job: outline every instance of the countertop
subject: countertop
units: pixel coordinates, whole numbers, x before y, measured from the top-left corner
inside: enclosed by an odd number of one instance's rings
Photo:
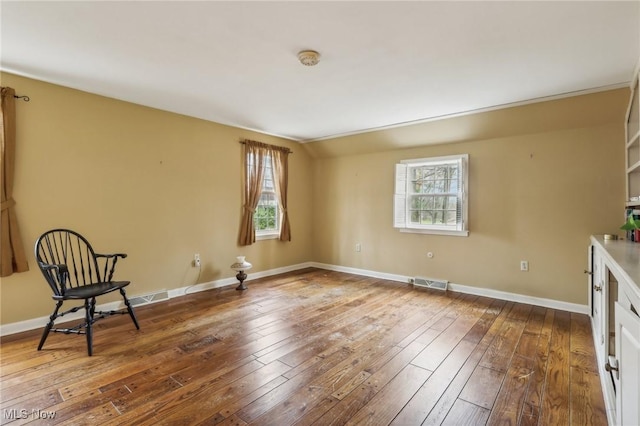
[[[609,259],[610,268],[618,280],[622,279],[628,282],[631,286],[630,290],[636,294],[636,298],[640,300],[640,243],[633,242],[625,240],[605,240],[603,235],[591,236],[591,243],[601,248],[605,257]]]

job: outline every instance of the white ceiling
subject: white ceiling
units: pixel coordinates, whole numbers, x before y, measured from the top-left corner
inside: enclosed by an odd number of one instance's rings
[[[301,141],[314,140],[558,95],[619,86],[630,81],[640,54],[640,1],[533,1],[489,2],[485,1],[341,2],[334,1],[254,2],[153,2],[11,2],[1,1],[1,68],[5,71],[90,92],[174,112]],[[321,53],[320,64],[308,68],[297,62],[297,51],[313,48]]]

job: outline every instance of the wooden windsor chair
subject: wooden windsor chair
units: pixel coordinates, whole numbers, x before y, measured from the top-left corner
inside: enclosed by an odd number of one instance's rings
[[[125,288],[131,281],[112,281],[117,261],[127,257],[125,253],[105,254],[96,254],[89,242],[77,232],[66,229],[55,229],[46,232],[39,237],[35,244],[35,254],[38,265],[53,293],[52,297],[56,304],[42,335],[37,350],[41,350],[50,332],[61,332],[67,334],[86,334],[87,347],[89,356],[93,354],[92,342],[93,324],[99,320],[115,314],[129,314],[136,328],[140,328],[134,311],[126,295]],[[96,298],[114,291],[119,291],[123,298],[125,307],[121,310],[101,311],[96,312]],[[70,313],[76,312],[84,307],[85,313],[84,320],[75,326],[67,328],[53,328],[56,319]],[[80,301],[84,301],[83,305],[73,307],[65,311],[60,311],[64,301]]]

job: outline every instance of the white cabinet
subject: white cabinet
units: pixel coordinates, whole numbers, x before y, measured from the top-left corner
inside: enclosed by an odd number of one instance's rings
[[[606,240],[598,236],[591,237],[589,295],[594,342],[609,423],[619,425],[640,425],[640,314],[640,244],[627,241]]]

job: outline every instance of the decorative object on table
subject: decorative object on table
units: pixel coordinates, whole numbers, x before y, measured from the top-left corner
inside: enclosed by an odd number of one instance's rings
[[[620,227],[620,229],[627,231],[627,239],[631,241],[640,242],[640,215],[637,214],[638,210],[633,210],[629,209],[627,212],[627,222]]]
[[[236,277],[240,283],[236,290],[245,290],[248,288],[244,285],[244,281],[247,277],[246,271],[252,268],[252,264],[246,261],[244,256],[236,256],[236,262],[231,265],[231,269],[235,270],[237,273]]]

